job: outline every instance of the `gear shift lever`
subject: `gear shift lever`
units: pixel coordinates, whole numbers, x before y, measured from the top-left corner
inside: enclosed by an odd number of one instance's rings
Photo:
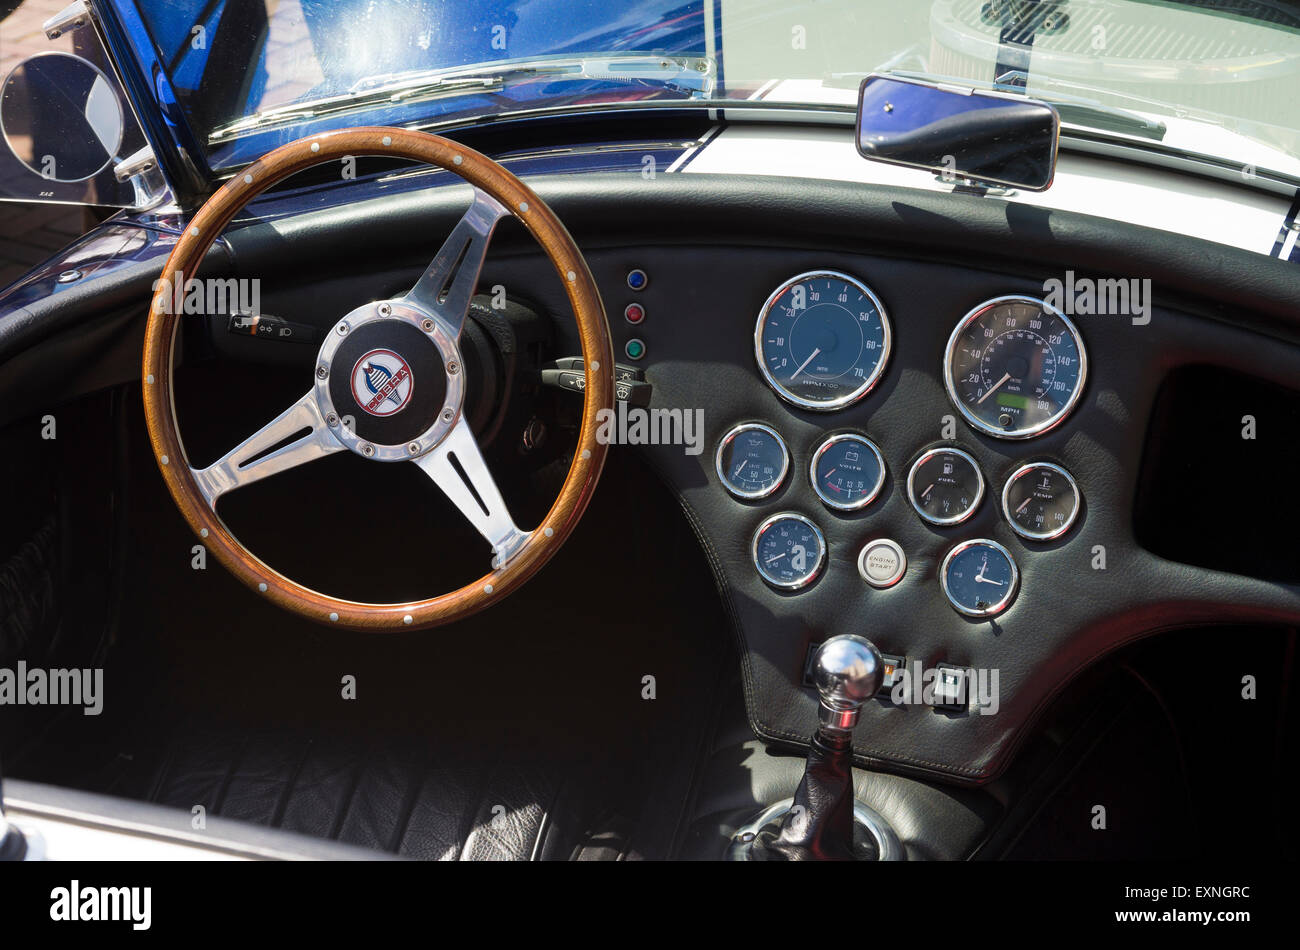
[[[818,648],[813,661],[813,678],[820,697],[819,708],[819,725],[816,736],[829,746],[839,749],[850,745],[852,731],[856,727],[862,705],[879,690],[883,677],[883,662],[877,648],[867,639],[854,635],[841,635],[827,640]]]
[[[863,704],[879,690],[883,676],[883,663],[877,648],[863,637],[843,634],[825,641],[818,649],[813,660],[813,678],[819,694],[819,723],[811,741],[804,777],[777,827],[771,808],[760,817],[746,857],[762,860],[852,860],[859,857],[884,858],[902,854],[896,838],[878,815],[853,800],[851,738]],[[855,846],[855,815],[875,840],[873,847],[864,854],[860,842]]]

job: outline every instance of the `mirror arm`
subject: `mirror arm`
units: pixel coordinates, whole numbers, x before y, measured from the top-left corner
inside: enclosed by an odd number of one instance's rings
[[[954,176],[941,173],[935,175],[935,180],[943,184],[953,186],[952,194],[967,194],[979,197],[991,196],[996,197],[1011,197],[1017,194],[1017,189],[997,183],[985,181],[964,175]]]
[[[152,210],[167,201],[172,195],[151,146],[146,145],[114,166],[114,176],[117,181],[123,183],[130,183],[134,191],[133,210],[138,211]]]
[[[58,13],[44,22],[42,28],[48,39],[54,40],[67,33],[81,28],[88,25],[91,21],[91,16],[88,4],[85,0],[75,0]]]

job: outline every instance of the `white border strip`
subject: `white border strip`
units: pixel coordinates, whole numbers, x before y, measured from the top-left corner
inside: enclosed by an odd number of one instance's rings
[[[708,142],[716,136],[721,130],[721,125],[715,125],[709,129],[698,139],[696,143],[683,152],[667,169],[665,173],[673,173],[678,171],[685,163],[706,146]]]

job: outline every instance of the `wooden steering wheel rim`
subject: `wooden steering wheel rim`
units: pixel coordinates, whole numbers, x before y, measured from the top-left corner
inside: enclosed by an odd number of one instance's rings
[[[282,608],[318,622],[363,631],[397,631],[438,626],[479,612],[517,589],[556,553],[575,527],[595,489],[608,449],[597,437],[599,411],[613,409],[613,350],[603,303],[583,256],[562,223],[535,193],[502,166],[472,149],[433,134],[393,128],[370,127],[341,130],[301,139],[270,152],[229,180],[198,210],[167,261],[164,272],[174,286],[194,277],[209,247],[238,212],[260,192],[295,173],[323,162],[365,155],[389,156],[425,162],[451,171],[501,203],[538,241],[558,273],[576,318],[585,367],[584,410],[579,440],[567,477],[551,509],[518,552],[507,563],[460,589],[434,598],[406,603],[380,604],[343,600],[310,589],[276,572],[241,545],[206,500],[194,476],[179,434],[172,389],[174,345],[180,318],[168,301],[168,281],[160,282],[152,300],[145,336],[142,377],[145,417],[152,447],[164,480],[178,508],[209,550],[245,585]]]

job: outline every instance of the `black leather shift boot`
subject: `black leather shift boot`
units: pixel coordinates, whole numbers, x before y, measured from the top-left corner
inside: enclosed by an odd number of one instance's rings
[[[838,749],[828,745],[818,733],[811,743],[805,775],[794,795],[792,807],[783,818],[779,831],[764,829],[755,845],[753,856],[757,860],[826,861],[855,859],[851,770],[851,755],[847,744]]]

